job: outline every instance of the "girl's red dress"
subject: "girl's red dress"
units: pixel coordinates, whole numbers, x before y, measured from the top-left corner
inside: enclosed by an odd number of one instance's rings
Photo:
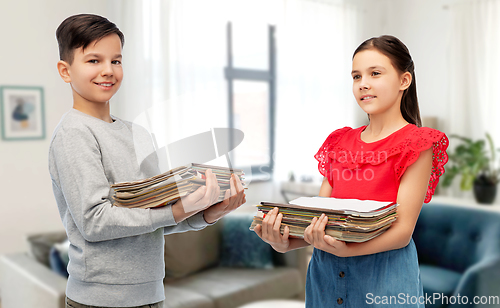
[[[329,182],[333,189],[331,197],[344,199],[349,198],[366,200],[389,201],[396,202],[400,181],[406,169],[416,161],[422,151],[432,148],[433,152],[432,170],[424,203],[430,202],[440,178],[444,171],[444,166],[448,160],[446,152],[449,142],[447,137],[444,133],[434,129],[425,127],[418,127],[412,123],[407,125],[383,139],[369,143],[362,141],[360,135],[367,125],[354,129],[346,126],[331,133],[315,156],[319,163],[318,167],[321,174],[328,178]]]
[[[363,142],[359,136],[366,126],[353,129],[347,126],[331,133],[315,156],[319,163],[319,170],[323,176],[327,177],[332,188],[331,197],[374,200],[396,202],[400,182],[406,169],[417,160],[422,151],[432,148],[433,154],[432,170],[424,203],[430,201],[448,158],[446,151],[448,139],[444,133],[434,129],[408,124],[384,139],[370,143]],[[424,307],[424,297],[420,274],[417,253],[413,238],[406,247],[368,255],[342,258],[315,248],[308,268],[306,286],[306,308],[323,308],[338,307],[349,308],[378,307],[376,299],[391,299],[391,302],[382,307]]]

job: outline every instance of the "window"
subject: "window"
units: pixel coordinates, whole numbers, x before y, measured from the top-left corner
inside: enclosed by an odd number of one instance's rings
[[[228,86],[228,101],[229,127],[241,130],[245,134],[242,142],[231,154],[232,167],[251,171],[253,180],[271,180],[273,168],[275,114],[276,72],[275,65],[276,61],[274,36],[275,30],[274,26],[267,26],[267,41],[264,33],[254,26],[241,24],[234,28],[235,34],[233,38],[233,26],[231,22],[227,24],[227,66],[224,71]],[[234,136],[230,136],[230,144],[236,143]],[[241,52],[241,55],[233,54],[233,50]],[[268,48],[262,48],[261,44]],[[237,64],[240,68],[232,65]],[[252,66],[258,68],[248,68]]]

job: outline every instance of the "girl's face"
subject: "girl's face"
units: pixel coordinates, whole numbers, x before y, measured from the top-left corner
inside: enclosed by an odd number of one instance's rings
[[[408,87],[411,82],[411,74],[407,72],[401,75],[394,67],[388,57],[375,49],[370,49],[359,52],[354,56],[352,64],[353,93],[359,106],[368,114],[379,114],[395,108],[399,110],[402,95],[404,90]]]

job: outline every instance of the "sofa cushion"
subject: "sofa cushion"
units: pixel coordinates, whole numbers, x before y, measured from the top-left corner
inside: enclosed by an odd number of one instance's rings
[[[50,251],[49,257],[49,261],[51,269],[62,276],[67,278],[69,275],[67,271],[67,267],[69,262],[69,258],[68,254],[70,243],[67,238],[64,242],[60,243],[55,243]]]
[[[220,265],[224,267],[257,268],[273,268],[273,251],[271,246],[260,239],[254,231],[248,230],[253,220],[253,213],[233,213],[223,218],[222,234],[221,257]]]
[[[500,255],[500,212],[482,206],[470,207],[448,204],[431,203],[423,205],[413,235],[418,254],[418,258],[421,263],[438,266],[452,271],[464,273],[472,265],[487,257],[492,257]]]
[[[202,230],[165,235],[165,249],[164,253],[165,259],[165,281],[184,277],[190,274],[215,265],[219,259],[220,233],[220,226],[216,224],[208,227]]]
[[[428,296],[432,297],[434,293],[446,296],[452,296],[454,292],[457,287],[462,274],[457,272],[452,271],[444,268],[431,265],[421,264],[420,267],[420,273],[424,291]],[[441,307],[440,302],[436,301],[434,306],[428,306],[431,307]]]
[[[213,301],[207,297],[198,293],[193,292],[189,290],[173,287],[175,286],[165,285],[165,295],[164,308],[215,308]]]
[[[228,308],[237,307],[256,300],[284,298],[291,298],[297,296],[302,290],[300,273],[297,269],[279,267],[270,270],[266,269],[243,269],[225,268],[219,267],[202,272],[176,281],[174,287],[181,288],[205,295],[213,300],[216,308]]]

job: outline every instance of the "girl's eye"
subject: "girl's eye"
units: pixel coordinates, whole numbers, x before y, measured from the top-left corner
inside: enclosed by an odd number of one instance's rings
[[[354,75],[356,76],[353,76],[354,81],[355,80],[360,78],[360,76],[358,75]]]
[[[94,64],[98,63],[98,60],[94,59],[90,60],[87,62],[92,63]]]
[[[121,61],[115,60],[111,62],[113,63],[112,64],[120,65],[121,63]]]
[[[372,75],[380,75],[380,73],[378,72],[373,72]]]

